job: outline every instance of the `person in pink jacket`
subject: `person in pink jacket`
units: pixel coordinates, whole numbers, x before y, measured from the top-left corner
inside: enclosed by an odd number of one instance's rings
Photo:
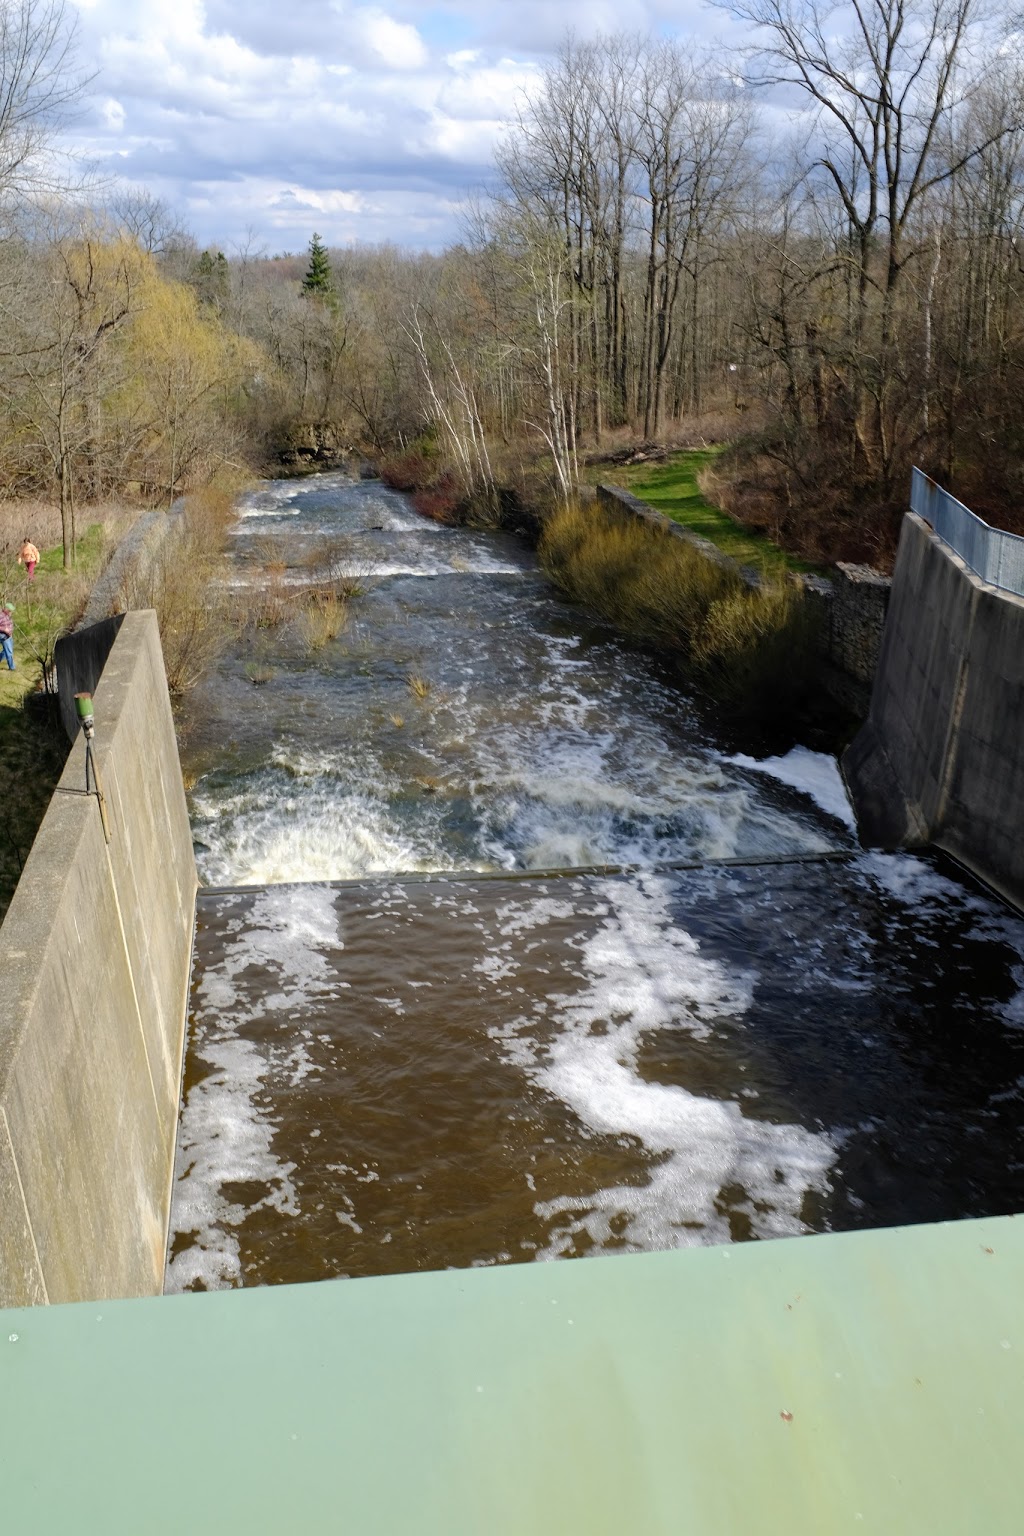
[[[0,606],[0,660],[6,661],[9,670],[16,670],[13,653],[13,609],[4,601]]]
[[[18,558],[18,563],[25,565],[28,578],[31,582],[34,577],[34,572],[39,561],[40,554],[37,548],[26,536],[23,541]]]

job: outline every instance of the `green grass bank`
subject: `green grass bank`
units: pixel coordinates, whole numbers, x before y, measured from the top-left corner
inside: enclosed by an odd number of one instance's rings
[[[0,762],[3,766],[4,791],[0,812],[0,921],[5,914],[35,836],[67,757],[69,744],[59,720],[54,695],[46,691],[46,676],[52,666],[54,642],[78,620],[86,605],[93,584],[109,552],[112,531],[106,523],[93,523],[78,542],[76,566],[65,571],[59,544],[44,550],[33,582],[16,562],[17,545],[0,550],[0,596],[13,605],[15,672],[0,663]]]
[[[768,576],[811,571],[816,567],[785,551],[766,537],[745,527],[709,501],[701,483],[712,470],[722,451],[719,447],[681,450],[658,463],[645,462],[624,466],[597,466],[597,479],[628,490],[656,510],[693,533],[710,541],[731,558]]]

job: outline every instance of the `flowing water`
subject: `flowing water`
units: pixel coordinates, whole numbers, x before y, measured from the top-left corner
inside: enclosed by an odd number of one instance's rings
[[[359,587],[344,633],[312,653],[297,622],[255,631],[224,660],[196,698],[189,753],[202,773],[191,796],[198,859],[207,890],[201,897],[167,1288],[235,1285],[518,1261],[1019,1210],[1024,1192],[1024,923],[933,860],[860,852],[834,763],[802,749],[765,763],[727,750],[660,667],[557,598],[524,547],[510,537],[436,527],[378,484],[327,475],[266,485],[242,506],[230,578],[255,611],[270,598],[288,611],[324,564]]]

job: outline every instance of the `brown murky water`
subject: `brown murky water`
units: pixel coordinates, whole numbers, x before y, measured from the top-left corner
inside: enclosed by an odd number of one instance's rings
[[[299,550],[337,524],[367,531],[382,554],[350,632],[313,659],[286,632],[275,639],[275,680],[256,692],[246,680],[244,651],[227,659],[201,695],[200,779],[193,806],[200,865],[209,881],[253,886],[201,894],[167,1286],[175,1290],[558,1258],[1018,1210],[1024,1196],[1021,1093],[1024,1076],[1024,926],[948,870],[921,859],[860,854],[852,844],[834,765],[807,752],[765,765],[722,751],[660,672],[555,598],[524,552],[507,541],[425,527],[391,493],[329,477],[256,497],[244,526],[283,528]],[[664,868],[663,860],[815,856],[833,849],[840,860],[686,870]],[[571,873],[572,866],[601,861],[646,866],[627,874]],[[431,684],[424,701],[410,696],[410,670]]]
[[[1013,994],[1019,930],[919,862],[908,890],[905,860],[862,857],[849,863],[606,877],[285,887],[201,899],[196,982],[169,1284],[175,1289],[512,1262],[1019,1209],[1024,1192],[1017,1083],[1024,1068],[1024,1035],[996,1021]],[[897,939],[911,920],[930,951],[927,976],[909,962]]]

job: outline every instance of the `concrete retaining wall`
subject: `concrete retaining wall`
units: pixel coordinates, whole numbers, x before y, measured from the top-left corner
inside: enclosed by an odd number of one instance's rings
[[[118,614],[56,640],[54,655],[58,684],[58,701],[63,725],[70,740],[74,743],[80,730],[74,695],[80,692],[95,692],[123,619],[123,614]]]
[[[878,662],[891,586],[889,578],[867,566],[841,563],[831,569],[827,577],[808,575],[792,577],[803,589],[817,616],[817,655],[821,687],[855,718],[863,718],[868,712],[872,684]],[[734,570],[750,584],[760,581],[758,571],[738,564],[711,542],[689,531],[620,487],[598,485],[595,498],[602,508],[642,521],[688,543],[714,563]]]
[[[1017,906],[1024,905],[1024,637],[1024,599],[987,585],[915,514],[904,517],[883,646],[867,722],[844,757],[843,766],[865,841],[885,846],[921,846],[929,842],[949,852]]]
[[[0,932],[0,1306],[157,1294],[162,1283],[197,878],[155,613],[125,614],[96,689],[96,760],[105,794],[112,841],[105,843],[96,799],[85,794],[84,741],[77,739]]]
[[[181,529],[185,498],[178,498],[168,510],[153,510],[140,517],[118,545],[105,569],[95,584],[86,609],[76,631],[98,623],[125,608],[124,589],[127,583],[146,574],[158,556],[167,538]]]

